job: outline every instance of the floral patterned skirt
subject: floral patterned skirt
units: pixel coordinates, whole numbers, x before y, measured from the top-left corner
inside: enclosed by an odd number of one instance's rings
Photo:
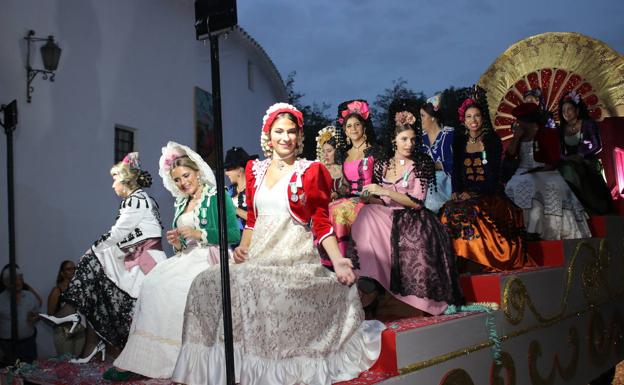
[[[330,220],[334,229],[340,250],[343,256],[346,255],[348,245],[350,240],[351,228],[361,208],[365,206],[365,204],[360,202],[358,198],[342,198],[330,203],[329,208]]]
[[[455,200],[447,202],[440,210],[441,221],[446,227],[450,234],[456,255],[484,266],[487,271],[501,271],[518,269],[527,266],[533,266],[534,262],[529,258],[526,252],[523,210],[515,205],[510,199],[500,193],[475,197],[465,200]]]
[[[230,264],[230,278],[236,382],[242,385],[292,385],[296,384],[323,385],[355,378],[375,362],[380,352],[383,324],[377,321],[365,321],[356,286],[344,286],[338,282],[334,273],[322,266],[309,229],[294,222],[289,214],[281,215],[259,215],[255,225],[247,261],[241,264]],[[184,321],[183,344],[173,376],[174,381],[187,384],[225,384],[223,332],[220,271],[218,266],[211,266],[194,280],[187,299]]]
[[[132,319],[136,299],[120,288],[107,276],[97,256],[89,250],[79,261],[75,275],[68,288],[62,295],[62,301],[72,306],[85,317],[99,336],[112,345],[119,348],[123,348],[127,340]]]

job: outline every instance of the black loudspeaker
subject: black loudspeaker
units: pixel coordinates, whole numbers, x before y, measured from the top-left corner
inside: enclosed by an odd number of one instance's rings
[[[195,0],[195,22],[196,36],[197,40],[204,40],[208,38],[209,34],[218,32],[232,27],[237,24],[237,15],[236,0]]]

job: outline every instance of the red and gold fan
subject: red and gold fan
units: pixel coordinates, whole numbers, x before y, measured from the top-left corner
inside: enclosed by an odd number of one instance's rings
[[[576,33],[551,32],[530,37],[514,44],[498,57],[481,77],[478,84],[486,90],[493,124],[503,139],[511,137],[511,126],[514,121],[511,111],[522,102],[523,94],[529,90],[540,88],[547,108],[558,122],[558,103],[561,97],[572,91],[581,95],[589,110],[591,117],[598,121],[609,116],[624,116],[624,58],[604,43],[598,40]]]

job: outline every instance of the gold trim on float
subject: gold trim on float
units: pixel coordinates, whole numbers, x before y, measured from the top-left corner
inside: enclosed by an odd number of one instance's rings
[[[566,269],[565,285],[564,294],[561,301],[559,312],[549,317],[542,315],[535,306],[523,282],[516,275],[506,281],[503,293],[503,304],[502,309],[506,319],[511,325],[516,325],[522,322],[527,306],[539,324],[548,324],[558,321],[565,313],[568,307],[568,301],[574,277],[577,275],[579,256],[583,250],[589,251],[589,260],[582,266],[581,277],[581,284],[584,295],[590,308],[602,302],[622,296],[624,292],[624,287],[615,289],[611,287],[607,276],[611,260],[610,253],[605,239],[602,238],[597,251],[591,242],[585,241],[579,242],[576,246],[572,257]]]
[[[621,298],[624,294],[624,287],[615,289],[610,286],[607,276],[611,258],[606,239],[602,238],[597,251],[591,242],[585,241],[579,242],[576,246],[572,257],[566,271],[564,294],[562,298],[559,311],[551,316],[544,316],[536,308],[523,282],[515,276],[507,280],[503,294],[503,305],[502,309],[507,321],[516,326],[523,320],[526,306],[535,317],[537,324],[517,330],[500,337],[501,342],[535,331],[549,327],[574,317],[580,317],[586,313],[595,311],[597,306]],[[398,370],[401,375],[421,370],[492,346],[493,342],[488,340],[403,367]],[[579,256],[583,250],[589,251],[590,257],[582,267],[581,280],[584,295],[588,304],[587,308],[567,314],[569,293],[580,262]],[[576,365],[573,360],[565,369],[559,364],[560,374],[567,377]],[[569,343],[574,343],[578,337],[578,331],[571,331],[568,337]],[[622,321],[618,311],[614,316],[616,321]],[[612,340],[621,341],[624,337],[617,339],[614,332]],[[589,353],[594,354],[598,353],[597,349]],[[607,295],[598,295],[606,291]],[[512,308],[516,313],[512,314]],[[534,346],[533,351],[537,352]]]

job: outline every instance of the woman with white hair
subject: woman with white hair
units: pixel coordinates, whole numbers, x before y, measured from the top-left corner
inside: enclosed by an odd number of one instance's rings
[[[194,278],[208,267],[219,263],[219,222],[218,217],[216,179],[211,169],[199,155],[186,146],[170,141],[162,150],[159,173],[165,186],[176,199],[173,229],[167,232],[167,241],[176,249],[176,254],[155,268],[145,280],[136,308],[127,344],[110,369],[104,375],[105,379],[116,381],[130,380],[134,373],[153,378],[170,379],[180,350],[186,298]],[[226,199],[227,232],[228,242],[237,245],[241,237],[233,201]]]
[[[142,189],[151,186],[152,180],[150,174],[140,167],[138,152],[127,154],[123,160],[112,167],[110,173],[113,179],[112,189],[122,200],[116,221],[109,231],[93,244],[81,258],[67,290],[62,295],[60,300],[66,304],[54,315],[40,314],[43,318],[56,324],[72,322],[69,333],[74,332],[82,317],[86,318],[87,326],[86,340],[80,358],[71,361],[75,363],[86,363],[100,352],[104,360],[106,343],[118,349],[123,348],[128,337],[134,306],[145,277],[156,264],[166,259],[161,243],[162,229],[157,203]]]

